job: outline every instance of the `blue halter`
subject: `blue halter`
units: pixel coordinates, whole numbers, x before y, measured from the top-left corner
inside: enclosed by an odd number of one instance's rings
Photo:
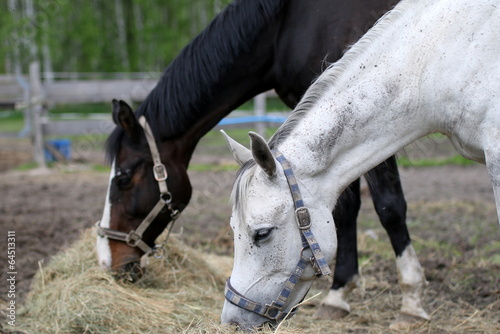
[[[292,315],[297,311],[297,307],[288,312],[283,311],[287,300],[308,264],[312,264],[316,276],[330,275],[331,272],[328,264],[311,230],[311,221],[308,209],[304,205],[298,184],[290,164],[281,152],[275,150],[273,153],[275,158],[282,166],[293,198],[298,227],[301,233],[302,243],[301,257],[295,269],[285,283],[283,288],[277,298],[269,304],[264,305],[253,301],[245,297],[236,290],[230,283],[230,278],[227,279],[225,290],[225,298],[233,304],[244,309],[258,314],[269,319],[279,322],[285,319],[288,314]],[[303,257],[303,251],[309,248],[311,249],[312,256],[309,258]]]

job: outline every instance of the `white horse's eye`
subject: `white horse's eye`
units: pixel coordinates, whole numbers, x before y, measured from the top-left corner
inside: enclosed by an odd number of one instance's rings
[[[257,230],[254,236],[254,241],[257,242],[262,241],[270,237],[273,228],[263,228],[258,230]]]

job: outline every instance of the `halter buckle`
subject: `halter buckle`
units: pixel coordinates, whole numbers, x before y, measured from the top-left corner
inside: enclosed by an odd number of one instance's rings
[[[126,242],[129,246],[136,247],[141,240],[142,236],[137,233],[133,230],[132,231],[131,230],[127,236],[126,241]]]
[[[300,207],[295,210],[295,211],[297,218],[297,223],[300,230],[307,230],[311,228],[311,221],[308,209],[305,207]]]
[[[164,164],[160,163],[153,165],[153,171],[155,179],[159,182],[164,181],[166,180],[168,176],[166,168]]]
[[[265,313],[263,314],[262,315],[267,318],[272,320],[276,320],[278,316],[282,309],[276,306],[275,307],[274,301],[271,305],[267,304],[265,305],[266,309]]]

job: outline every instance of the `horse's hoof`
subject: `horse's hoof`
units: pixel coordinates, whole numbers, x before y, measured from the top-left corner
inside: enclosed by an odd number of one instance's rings
[[[343,309],[336,307],[324,304],[321,304],[316,312],[314,316],[317,319],[333,320],[337,320],[346,317],[349,313],[349,312]]]
[[[399,313],[398,317],[393,321],[389,327],[389,329],[394,330],[407,330],[413,328],[418,327],[428,322],[429,320],[421,317],[402,313]]]

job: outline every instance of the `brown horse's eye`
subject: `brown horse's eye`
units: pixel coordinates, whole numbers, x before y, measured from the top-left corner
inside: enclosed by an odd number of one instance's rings
[[[114,182],[117,187],[121,190],[124,190],[130,188],[131,184],[132,175],[132,171],[130,170],[123,171],[119,170],[117,170],[117,172],[114,178]]]

